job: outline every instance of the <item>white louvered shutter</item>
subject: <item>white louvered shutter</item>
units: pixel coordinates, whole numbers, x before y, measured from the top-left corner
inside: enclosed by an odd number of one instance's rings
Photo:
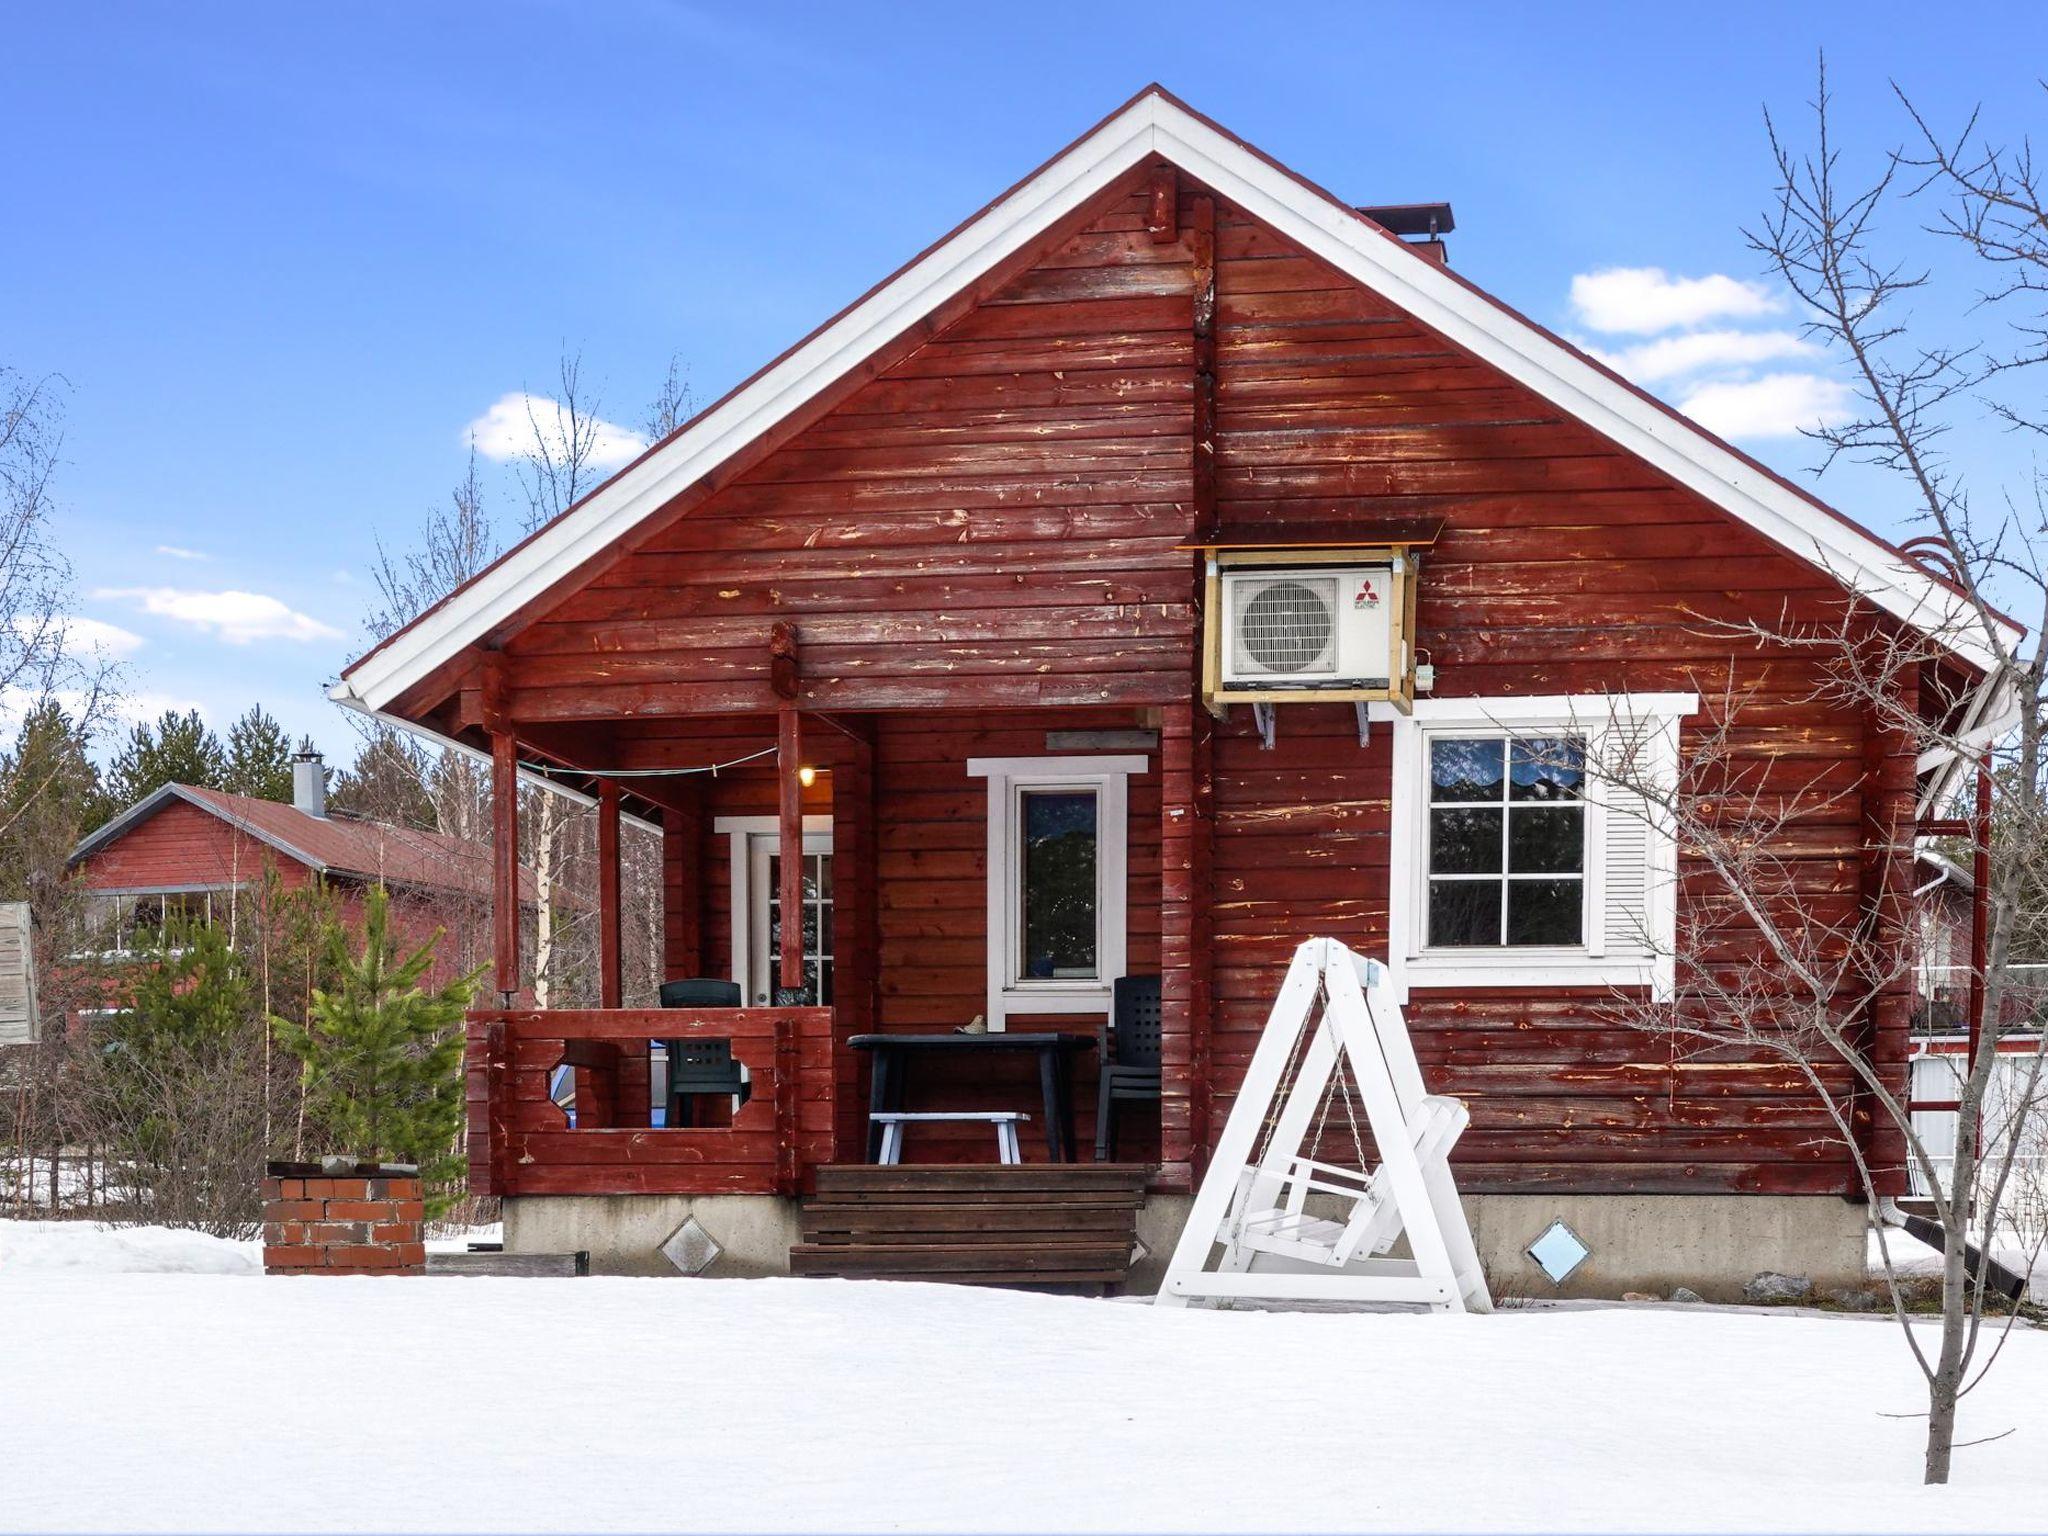
[[[1600,763],[1590,792],[1597,805],[1599,877],[1588,947],[1591,954],[1617,959],[1651,959],[1669,952],[1675,907],[1669,831],[1659,798],[1676,783],[1675,722],[1654,718],[1618,718],[1594,735],[1592,747]]]

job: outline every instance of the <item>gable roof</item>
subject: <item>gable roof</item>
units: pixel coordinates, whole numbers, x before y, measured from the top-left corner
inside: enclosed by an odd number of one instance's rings
[[[331,695],[336,702],[373,713],[515,617],[569,573],[600,555],[751,442],[798,412],[877,351],[1152,155],[1161,157],[1297,244],[1788,551],[1988,672],[1997,660],[1991,645],[1968,627],[1970,608],[1960,589],[1447,268],[1424,259],[1371,220],[1152,85],[973,217],[436,605],[348,666]],[[2009,623],[2003,641],[2015,645],[2024,632]]]
[[[290,804],[175,783],[164,785],[120,813],[80,842],[67,861],[74,864],[109,845],[177,801],[190,804],[322,875],[414,888],[488,897],[493,876],[490,849],[454,837],[377,821],[344,817],[316,817]],[[533,871],[521,868],[522,897],[535,900]]]

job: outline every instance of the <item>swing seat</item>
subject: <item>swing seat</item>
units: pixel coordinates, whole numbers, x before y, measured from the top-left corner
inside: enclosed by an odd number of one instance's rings
[[[1244,1215],[1238,1225],[1236,1242],[1244,1250],[1335,1268],[1388,1251],[1403,1227],[1384,1166],[1369,1174],[1296,1156],[1287,1161],[1282,1179],[1283,1205]],[[1414,1118],[1414,1147],[1419,1163],[1445,1159],[1468,1121],[1468,1111],[1460,1100],[1439,1096],[1425,1096]],[[1309,1216],[1304,1209],[1309,1193],[1322,1193],[1350,1203],[1345,1220]],[[1257,1174],[1251,1174],[1240,1194],[1248,1194]]]

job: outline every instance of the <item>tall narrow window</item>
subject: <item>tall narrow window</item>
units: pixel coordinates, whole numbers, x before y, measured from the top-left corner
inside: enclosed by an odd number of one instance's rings
[[[1580,737],[1437,736],[1429,741],[1428,882],[1427,944],[1432,948],[1575,947],[1584,942],[1586,845],[1584,743]]]
[[[1021,935],[1021,978],[1027,980],[1093,979],[1100,975],[1098,867],[1099,793],[1092,789],[1021,790],[1018,816]]]
[[[1126,954],[1129,777],[1146,771],[1144,756],[1049,756],[1034,758],[971,758],[966,772],[987,781],[987,1023],[1001,1031],[1012,1014],[1100,1014],[1109,1007],[1111,984],[1124,973]]]

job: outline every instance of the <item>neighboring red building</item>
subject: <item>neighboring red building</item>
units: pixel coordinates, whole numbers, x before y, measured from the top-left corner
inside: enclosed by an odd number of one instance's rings
[[[148,948],[167,922],[209,921],[234,928],[243,920],[252,891],[271,869],[287,890],[323,880],[345,922],[359,926],[367,889],[380,883],[391,893],[393,925],[402,938],[418,943],[445,929],[430,979],[437,982],[467,972],[487,957],[482,937],[487,930],[492,861],[490,849],[436,833],[329,812],[325,802],[325,770],[316,754],[295,762],[295,798],[290,804],[181,784],[166,784],[114,817],[78,845],[68,861],[94,898],[88,909],[88,947],[115,954]],[[531,872],[522,871],[522,895],[532,898]]]
[[[1676,953],[1739,958],[1757,945],[1693,857],[1581,771],[1592,754],[1636,753],[1668,790],[1691,768],[1736,823],[1749,795],[1781,806],[1784,895],[1818,930],[1889,918],[1911,898],[1917,802],[1941,803],[1951,767],[1920,762],[1907,713],[1949,730],[1995,715],[2002,682],[1952,583],[1640,391],[1446,268],[1447,207],[1362,209],[1330,196],[1155,88],[1143,94],[345,672],[336,700],[494,755],[499,973],[516,986],[516,769],[538,758],[597,793],[613,850],[622,801],[662,822],[668,975],[739,982],[748,1006],[670,1015],[621,1007],[618,874],[601,866],[602,1010],[479,1009],[471,1018],[471,1187],[505,1196],[508,1247],[589,1249],[606,1266],[663,1268],[656,1246],[711,1235],[726,1270],[786,1268],[793,1200],[870,1158],[863,1074],[894,1035],[1095,1030],[1121,976],[1161,980],[1161,1099],[1126,1116],[1124,1156],[1151,1167],[1145,1245],[1159,1252],[1213,1150],[1295,944],[1327,935],[1386,962],[1431,1085],[1471,1107],[1455,1163],[1484,1255],[1504,1284],[1546,1286],[1521,1251],[1550,1221],[1568,1219],[1596,1252],[1575,1285],[1736,1284],[1761,1267],[1860,1280],[1865,1244],[1854,1163],[1805,1077],[1765,1051],[1697,1060],[1613,1022],[1614,998],[1671,996]],[[1749,620],[1927,637],[1891,711],[1829,697],[1810,648],[1741,632]],[[730,1048],[753,1089],[728,1126],[649,1126],[647,1041],[690,1035]],[[1035,1105],[1024,1065],[914,1072],[911,1110]],[[1854,1020],[1879,1072],[1905,1082],[1915,996],[1903,975]],[[607,1092],[570,1130],[548,1086],[566,1062]],[[1902,1137],[1877,1120],[1856,1133],[1891,1188],[1903,1188]],[[989,1159],[984,1126],[929,1133],[919,1159]],[[1076,1073],[1086,1135],[1093,1071]]]

